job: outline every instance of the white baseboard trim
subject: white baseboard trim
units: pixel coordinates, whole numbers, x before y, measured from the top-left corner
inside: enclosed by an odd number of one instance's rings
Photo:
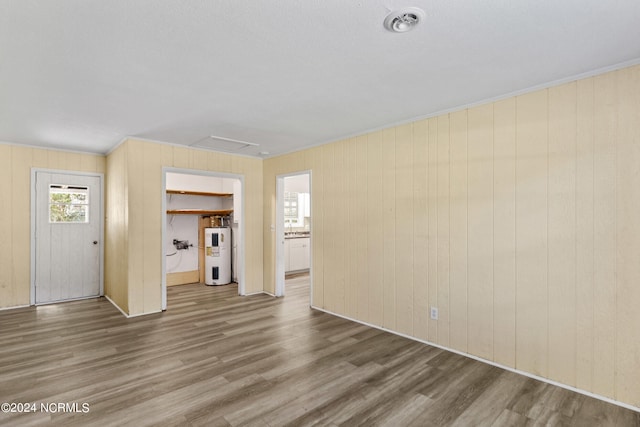
[[[609,403],[634,411],[640,412],[640,407],[638,407],[603,396],[546,378],[507,366],[485,359],[431,342],[407,335],[396,331],[355,319],[312,305],[311,308],[338,317],[380,330],[415,341],[451,352],[463,356],[506,370],[518,374],[565,389],[587,396]]]
[[[150,312],[140,313],[132,315],[128,315],[127,318],[133,318],[138,317],[155,314],[161,313],[164,311],[160,309],[161,310],[158,310]]]
[[[0,311],[12,310],[17,309],[30,307],[30,305],[20,305],[16,306],[13,306],[0,308]]]
[[[248,293],[241,296],[250,296],[255,295],[264,294],[268,295],[272,297],[275,297],[275,295],[265,291],[256,291],[258,292]]]
[[[121,312],[121,314],[127,318],[132,318],[137,317],[154,314],[160,313],[164,310],[159,310],[151,312],[135,314],[133,315],[128,314],[123,310],[110,298],[106,295],[103,296],[114,306]]]
[[[121,314],[125,316],[127,318],[131,317],[115,303],[111,298],[106,295],[103,296],[113,305],[113,306],[119,310]]]

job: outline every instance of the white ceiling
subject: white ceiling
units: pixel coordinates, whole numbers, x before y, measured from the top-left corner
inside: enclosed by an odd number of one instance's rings
[[[241,149],[238,154],[257,155],[264,150],[272,155],[319,144],[601,70],[640,62],[640,0],[562,0],[310,0],[306,1],[192,0],[0,0],[0,141],[105,154],[127,136],[186,145],[208,145],[209,134],[259,144]],[[396,35],[383,29],[383,20],[390,10],[412,5],[426,10],[426,22],[411,32]]]

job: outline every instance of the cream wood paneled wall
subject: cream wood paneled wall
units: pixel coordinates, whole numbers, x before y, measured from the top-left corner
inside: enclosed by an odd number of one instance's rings
[[[30,301],[30,220],[31,168],[37,168],[101,173],[105,172],[105,156],[58,151],[6,144],[0,144],[0,191],[4,201],[0,218],[0,279],[0,308],[28,305]]]
[[[105,226],[105,294],[124,311],[128,312],[129,303],[128,274],[129,251],[128,238],[128,179],[127,156],[128,152],[126,144],[122,144],[111,152],[106,160],[106,165]]]
[[[318,307],[611,398],[640,408],[640,220],[640,66],[636,66],[267,160],[264,164],[265,225],[275,222],[275,175],[311,169],[312,177],[312,220],[313,304]],[[265,227],[265,291],[274,292],[274,242],[271,229]],[[430,306],[439,308],[439,321],[428,318]]]
[[[108,155],[109,177],[107,231],[107,273],[111,274],[107,287],[113,300],[128,314],[135,315],[161,310],[161,265],[163,251],[161,237],[162,167],[170,167],[244,175],[245,191],[245,292],[250,293],[263,291],[263,246],[262,233],[263,220],[262,211],[263,179],[262,160],[130,139]]]

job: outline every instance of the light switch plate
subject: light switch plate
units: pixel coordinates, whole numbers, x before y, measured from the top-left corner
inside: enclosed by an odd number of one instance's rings
[[[430,310],[430,318],[433,320],[438,320],[438,308],[436,307],[431,307]]]

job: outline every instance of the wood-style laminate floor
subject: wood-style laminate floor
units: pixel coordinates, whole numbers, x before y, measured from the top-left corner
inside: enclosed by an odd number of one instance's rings
[[[127,426],[159,425],[164,426],[301,426],[305,425],[352,426],[508,426],[551,425],[584,426],[640,426],[640,414],[401,337],[309,309],[307,276],[287,280],[287,297],[278,299],[265,295],[237,297],[237,286],[209,287],[200,284],[171,287],[168,291],[168,312],[127,320],[104,298],[0,312],[0,402],[47,404],[70,404],[62,409],[80,411],[47,413],[38,406],[33,413],[0,413],[0,425]]]

